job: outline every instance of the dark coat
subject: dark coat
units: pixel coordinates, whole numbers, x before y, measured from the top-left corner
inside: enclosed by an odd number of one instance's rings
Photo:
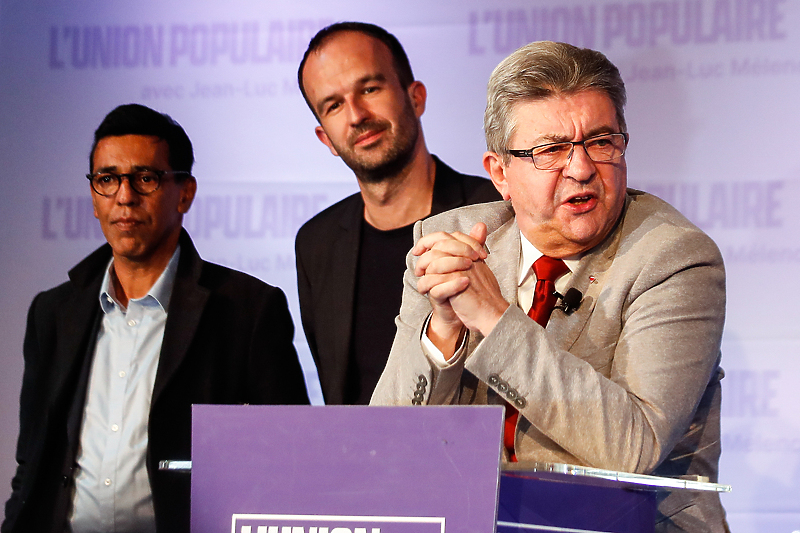
[[[191,404],[308,404],[303,375],[293,344],[293,324],[283,292],[248,275],[202,260],[185,230],[180,237],[181,254],[169,306],[148,421],[147,467],[152,489],[157,529],[161,532],[189,532],[190,479],[187,474],[158,471],[158,461],[191,459]],[[6,506],[2,532],[64,532],[73,490],[73,470],[89,371],[101,315],[99,295],[104,272],[112,254],[107,243],[69,271],[70,281],[36,296],[29,310],[24,346],[25,365],[20,404],[20,431],[16,456],[18,467],[12,482],[12,494]]]
[[[350,357],[357,269],[360,241],[360,232],[364,210],[364,203],[360,193],[356,193],[327,208],[303,225],[298,232],[295,245],[296,252],[299,298],[302,321],[307,340],[318,370],[321,387],[326,404],[342,404],[346,395],[348,361]],[[435,182],[430,216],[461,206],[502,199],[492,183],[486,179],[458,173],[435,157]],[[397,279],[397,287],[401,290],[401,280]],[[414,244],[409,241],[408,250]]]

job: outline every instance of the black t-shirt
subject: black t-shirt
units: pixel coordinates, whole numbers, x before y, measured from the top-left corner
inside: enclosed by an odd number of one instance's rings
[[[358,259],[352,335],[352,343],[347,374],[347,396],[343,399],[346,404],[368,404],[369,400],[387,361],[396,330],[394,320],[400,310],[403,287],[402,281],[406,266],[405,259],[413,243],[413,224],[388,231],[378,230],[362,219],[361,230],[361,241]]]

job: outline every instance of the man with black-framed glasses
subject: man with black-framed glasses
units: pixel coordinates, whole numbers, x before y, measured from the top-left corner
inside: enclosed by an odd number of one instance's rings
[[[25,365],[20,405],[20,429],[11,497],[6,505],[2,532],[189,532],[190,476],[158,471],[159,460],[190,460],[191,404],[308,404],[303,375],[293,345],[293,325],[283,292],[243,273],[202,261],[181,221],[194,200],[197,183],[191,172],[194,159],[191,143],[183,128],[169,117],[139,104],[122,105],[107,115],[95,133],[88,176],[94,209],[107,243],[70,270],[68,282],[38,295],[31,304],[24,344]]]
[[[499,64],[490,78],[484,124],[488,150],[482,159],[504,202],[465,207],[416,223],[394,348],[370,403],[375,404],[494,404],[506,406],[503,460],[564,463],[664,476],[698,476],[716,482],[720,449],[720,346],[725,313],[725,274],[721,254],[711,239],[664,201],[628,188],[625,155],[629,139],[624,116],[625,88],[618,70],[602,53],[561,43],[537,42],[520,48]],[[728,530],[718,493],[674,492],[658,503],[657,532],[723,532]]]

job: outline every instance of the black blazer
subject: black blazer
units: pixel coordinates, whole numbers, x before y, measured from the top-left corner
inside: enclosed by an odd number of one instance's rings
[[[356,193],[325,209],[302,226],[298,232],[295,242],[300,310],[304,331],[319,374],[321,387],[326,404],[342,404],[345,394],[348,362],[350,354],[356,274],[360,242],[360,229],[363,218],[364,204],[360,193]],[[461,206],[503,199],[489,180],[456,172],[433,155],[435,163],[435,182],[430,216]],[[401,288],[401,279],[395,282]],[[414,244],[409,242],[408,249]],[[388,358],[388,353],[382,356]]]
[[[189,475],[158,471],[158,462],[165,459],[190,460],[192,403],[239,404],[308,404],[303,375],[293,344],[293,327],[284,292],[245,274],[201,260],[185,229],[180,236],[181,252],[169,308],[155,382],[148,424],[147,464],[158,532],[189,532],[190,482]],[[111,247],[106,243],[69,272],[70,281],[36,296],[30,308],[24,344],[25,365],[20,404],[20,429],[16,457],[18,467],[12,482],[12,494],[6,505],[2,532],[63,532],[73,492],[73,469],[90,363],[100,319],[99,293],[104,271],[111,257]]]

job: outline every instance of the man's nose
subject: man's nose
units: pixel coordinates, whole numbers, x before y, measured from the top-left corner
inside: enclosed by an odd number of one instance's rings
[[[578,181],[589,181],[596,173],[596,163],[589,157],[584,145],[573,145],[572,149],[568,157],[568,160],[563,172],[565,176]]]
[[[137,202],[141,196],[132,188],[129,175],[120,179],[120,185],[115,197],[118,204],[128,205]]]
[[[349,120],[352,125],[358,125],[371,116],[370,110],[360,98],[353,98],[348,106]]]

